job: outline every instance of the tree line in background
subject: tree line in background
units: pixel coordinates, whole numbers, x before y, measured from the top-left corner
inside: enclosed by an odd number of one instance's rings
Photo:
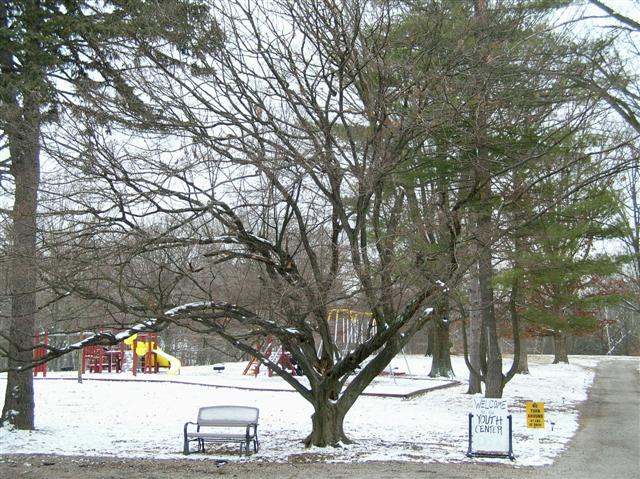
[[[350,441],[343,428],[344,417],[365,388],[418,335],[428,333],[433,375],[451,375],[449,358],[452,328],[461,336],[470,373],[469,392],[500,398],[509,379],[526,369],[527,341],[534,337],[552,337],[556,362],[567,362],[567,337],[598,334],[609,353],[637,354],[640,263],[638,240],[638,25],[634,19],[595,0],[586,11],[580,2],[486,0],[452,1],[276,0],[261,2],[187,0],[143,1],[31,0],[0,5],[0,178],[3,191],[2,265],[3,277],[1,355],[7,358],[8,381],[1,423],[33,429],[33,331],[44,328],[60,337],[87,336],[82,343],[60,342],[50,345],[45,360],[55,359],[87,344],[111,345],[137,330],[184,332],[227,353],[258,357],[313,405],[312,430],[305,444],[323,446]],[[366,333],[347,349],[338,344],[330,312],[341,307],[367,312]],[[258,346],[268,337],[276,338],[305,372],[305,382],[265,356]],[[503,371],[504,335],[512,339],[514,359],[508,371]]]

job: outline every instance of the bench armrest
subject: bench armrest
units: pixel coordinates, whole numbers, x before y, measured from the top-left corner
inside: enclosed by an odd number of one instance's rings
[[[190,425],[194,425],[198,426],[198,424],[193,422],[186,422],[184,426],[184,434],[186,437],[187,433],[188,427]]]

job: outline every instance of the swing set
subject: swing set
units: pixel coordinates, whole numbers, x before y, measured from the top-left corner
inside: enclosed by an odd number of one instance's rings
[[[373,320],[373,316],[371,312],[366,312],[342,308],[329,310],[328,317],[329,324],[333,321],[333,340],[336,347],[336,360],[340,359],[376,334],[377,330],[376,324]],[[386,375],[393,377],[408,374],[406,373],[397,371],[389,365],[389,370],[381,374]],[[404,358],[408,373],[411,374],[409,364],[403,349],[402,354]]]
[[[327,319],[330,325],[333,321],[333,341],[336,347],[336,359],[343,357],[356,347],[376,334],[377,329],[371,312],[366,312],[354,310],[346,308],[338,308],[329,310]],[[320,349],[323,347],[321,343]]]
[[[335,360],[338,361],[361,344],[376,334],[377,328],[371,312],[358,311],[347,308],[335,308],[328,312],[327,322],[332,326],[332,339],[335,346]],[[290,352],[286,351],[281,345],[277,344],[272,336],[268,336],[263,343],[256,343],[254,347],[261,353],[262,357],[268,358],[270,362],[277,364],[282,368],[290,371],[293,376],[302,375],[302,371],[295,363]],[[243,371],[243,375],[259,376],[263,362],[257,357],[251,357]],[[392,376],[407,374],[396,372],[389,365],[389,372],[382,373]],[[403,353],[408,371],[409,365],[403,350]],[[269,367],[268,372],[269,377],[273,376],[273,372]],[[319,347],[320,352],[323,346],[321,340]]]

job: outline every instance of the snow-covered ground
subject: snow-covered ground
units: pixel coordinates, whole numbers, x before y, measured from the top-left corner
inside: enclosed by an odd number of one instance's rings
[[[48,453],[52,454],[166,458],[181,457],[183,423],[195,420],[200,406],[232,404],[254,406],[260,409],[260,451],[249,458],[240,458],[235,447],[210,446],[207,455],[189,455],[194,459],[216,456],[230,460],[271,461],[306,461],[320,459],[330,461],[390,461],[453,462],[472,460],[465,457],[468,445],[468,414],[471,410],[472,396],[465,394],[467,372],[462,358],[455,357],[452,364],[460,384],[407,398],[369,395],[360,398],[346,417],[345,431],[355,444],[329,449],[304,448],[300,441],[310,432],[312,407],[279,378],[241,376],[244,363],[227,364],[224,373],[214,372],[211,366],[184,368],[180,376],[118,374],[85,374],[86,381],[81,384],[74,380],[75,373],[49,373],[46,379],[35,380],[36,430],[31,432],[0,429],[0,453]],[[505,393],[513,420],[513,447],[517,465],[542,465],[551,463],[566,445],[578,427],[577,405],[585,400],[598,361],[608,358],[572,356],[570,365],[551,365],[551,357],[539,356],[530,358],[530,375],[519,375],[507,385]],[[446,380],[426,379],[431,359],[421,356],[399,356],[392,365],[397,372],[410,372],[415,378],[380,376],[369,389],[368,393],[406,395],[410,392],[447,384]],[[544,401],[546,426],[536,437],[533,429],[526,429],[525,400]],[[6,387],[6,375],[0,375],[0,406]]]

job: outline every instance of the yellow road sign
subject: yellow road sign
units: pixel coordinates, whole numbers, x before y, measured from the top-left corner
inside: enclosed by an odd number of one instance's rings
[[[544,428],[544,403],[540,402],[526,401],[527,428]]]

